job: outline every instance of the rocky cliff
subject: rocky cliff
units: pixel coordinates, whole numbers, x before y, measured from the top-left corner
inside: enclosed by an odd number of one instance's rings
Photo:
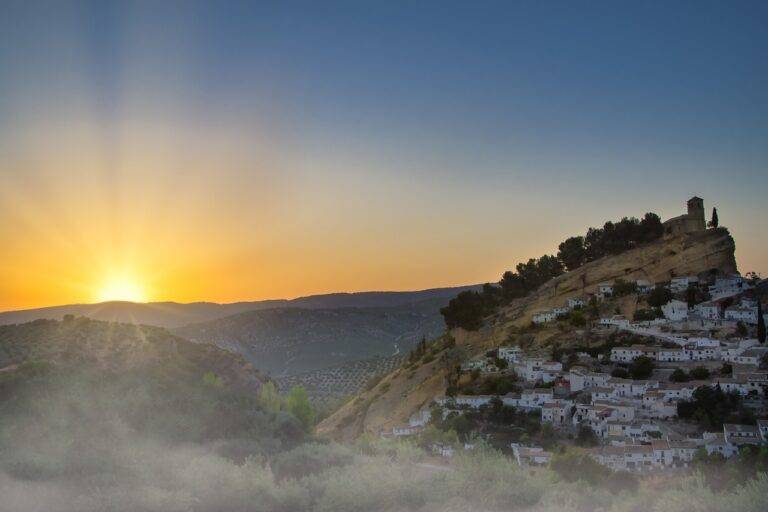
[[[468,332],[458,329],[450,333],[455,339],[457,346],[462,346],[472,356],[503,344],[517,328],[530,324],[533,311],[563,305],[567,298],[576,297],[595,292],[599,283],[612,282],[620,278],[626,280],[644,279],[652,283],[666,281],[676,276],[705,274],[711,272],[732,273],[737,271],[734,241],[726,228],[717,228],[672,238],[666,238],[617,255],[602,258],[548,282],[526,297],[512,302],[486,321],[480,331]],[[413,370],[399,369],[389,374],[373,388],[359,395],[322,422],[318,428],[319,434],[339,439],[351,439],[365,432],[375,434],[407,421],[408,417],[436,396],[444,393],[447,366],[439,357]]]

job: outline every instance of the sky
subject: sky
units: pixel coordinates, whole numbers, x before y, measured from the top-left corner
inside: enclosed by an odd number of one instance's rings
[[[768,272],[768,2],[482,2],[85,2],[4,0],[0,10],[0,310],[113,299],[233,302],[341,291],[418,289],[493,281],[520,261],[556,251],[559,241],[605,222],[653,211],[666,218],[682,214],[688,197],[700,195],[735,237],[740,271]]]

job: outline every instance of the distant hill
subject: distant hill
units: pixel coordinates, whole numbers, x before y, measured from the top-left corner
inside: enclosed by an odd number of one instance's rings
[[[207,322],[190,325],[173,330],[177,334],[193,341],[212,343],[241,354],[261,370],[276,376],[297,374],[377,356],[390,356],[407,353],[422,336],[429,338],[439,335],[445,328],[439,309],[450,299],[446,298],[434,298],[394,307],[339,308],[331,309],[277,308],[247,312]]]
[[[407,357],[403,355],[386,357],[376,357],[364,360],[350,362],[309,372],[283,377],[279,377],[275,379],[280,391],[285,392],[293,386],[300,386],[305,388],[311,400],[317,403],[321,403],[350,396],[359,392],[375,377],[387,374],[399,367]]]
[[[248,311],[281,307],[297,307],[311,309],[391,307],[415,303],[431,299],[443,299],[448,300],[464,289],[475,289],[479,286],[462,286],[464,287],[441,288],[418,291],[384,292],[335,293],[302,297],[290,300],[281,299],[223,304],[208,302],[187,303],[165,302],[142,303],[124,302],[109,302],[94,304],[75,304],[0,313],[0,325],[24,323],[39,319],[61,320],[66,315],[83,316],[99,320],[152,325],[171,328],[212,320]]]
[[[200,377],[210,371],[232,387],[254,391],[265,379],[242,357],[209,344],[194,343],[174,335],[163,328],[150,326],[104,322],[81,317],[66,321],[40,320],[24,324],[0,326],[0,373],[7,376],[26,364],[43,364],[54,367],[122,374],[132,372],[161,370],[168,375]]]

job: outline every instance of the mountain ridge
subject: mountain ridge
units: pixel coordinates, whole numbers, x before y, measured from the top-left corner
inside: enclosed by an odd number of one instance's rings
[[[66,315],[84,316],[98,320],[143,324],[169,328],[176,328],[192,323],[212,320],[247,311],[284,307],[325,308],[352,307],[385,307],[418,302],[429,298],[442,297],[449,299],[461,291],[468,289],[478,289],[480,285],[466,285],[466,286],[434,288],[412,291],[381,291],[343,292],[304,296],[291,299],[269,299],[261,301],[242,301],[230,303],[221,303],[202,301],[183,303],[168,301],[141,303],[125,301],[113,301],[91,304],[70,304],[0,312],[0,325],[20,324],[39,319],[61,320]]]

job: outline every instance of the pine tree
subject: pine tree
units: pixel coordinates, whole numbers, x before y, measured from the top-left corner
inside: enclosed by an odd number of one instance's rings
[[[765,321],[762,310],[762,302],[760,297],[758,297],[757,304],[757,334],[758,340],[760,344],[765,344],[766,340],[766,330]]]
[[[710,220],[709,226],[713,228],[717,228],[719,224],[719,222],[716,208],[713,208],[711,222]]]

